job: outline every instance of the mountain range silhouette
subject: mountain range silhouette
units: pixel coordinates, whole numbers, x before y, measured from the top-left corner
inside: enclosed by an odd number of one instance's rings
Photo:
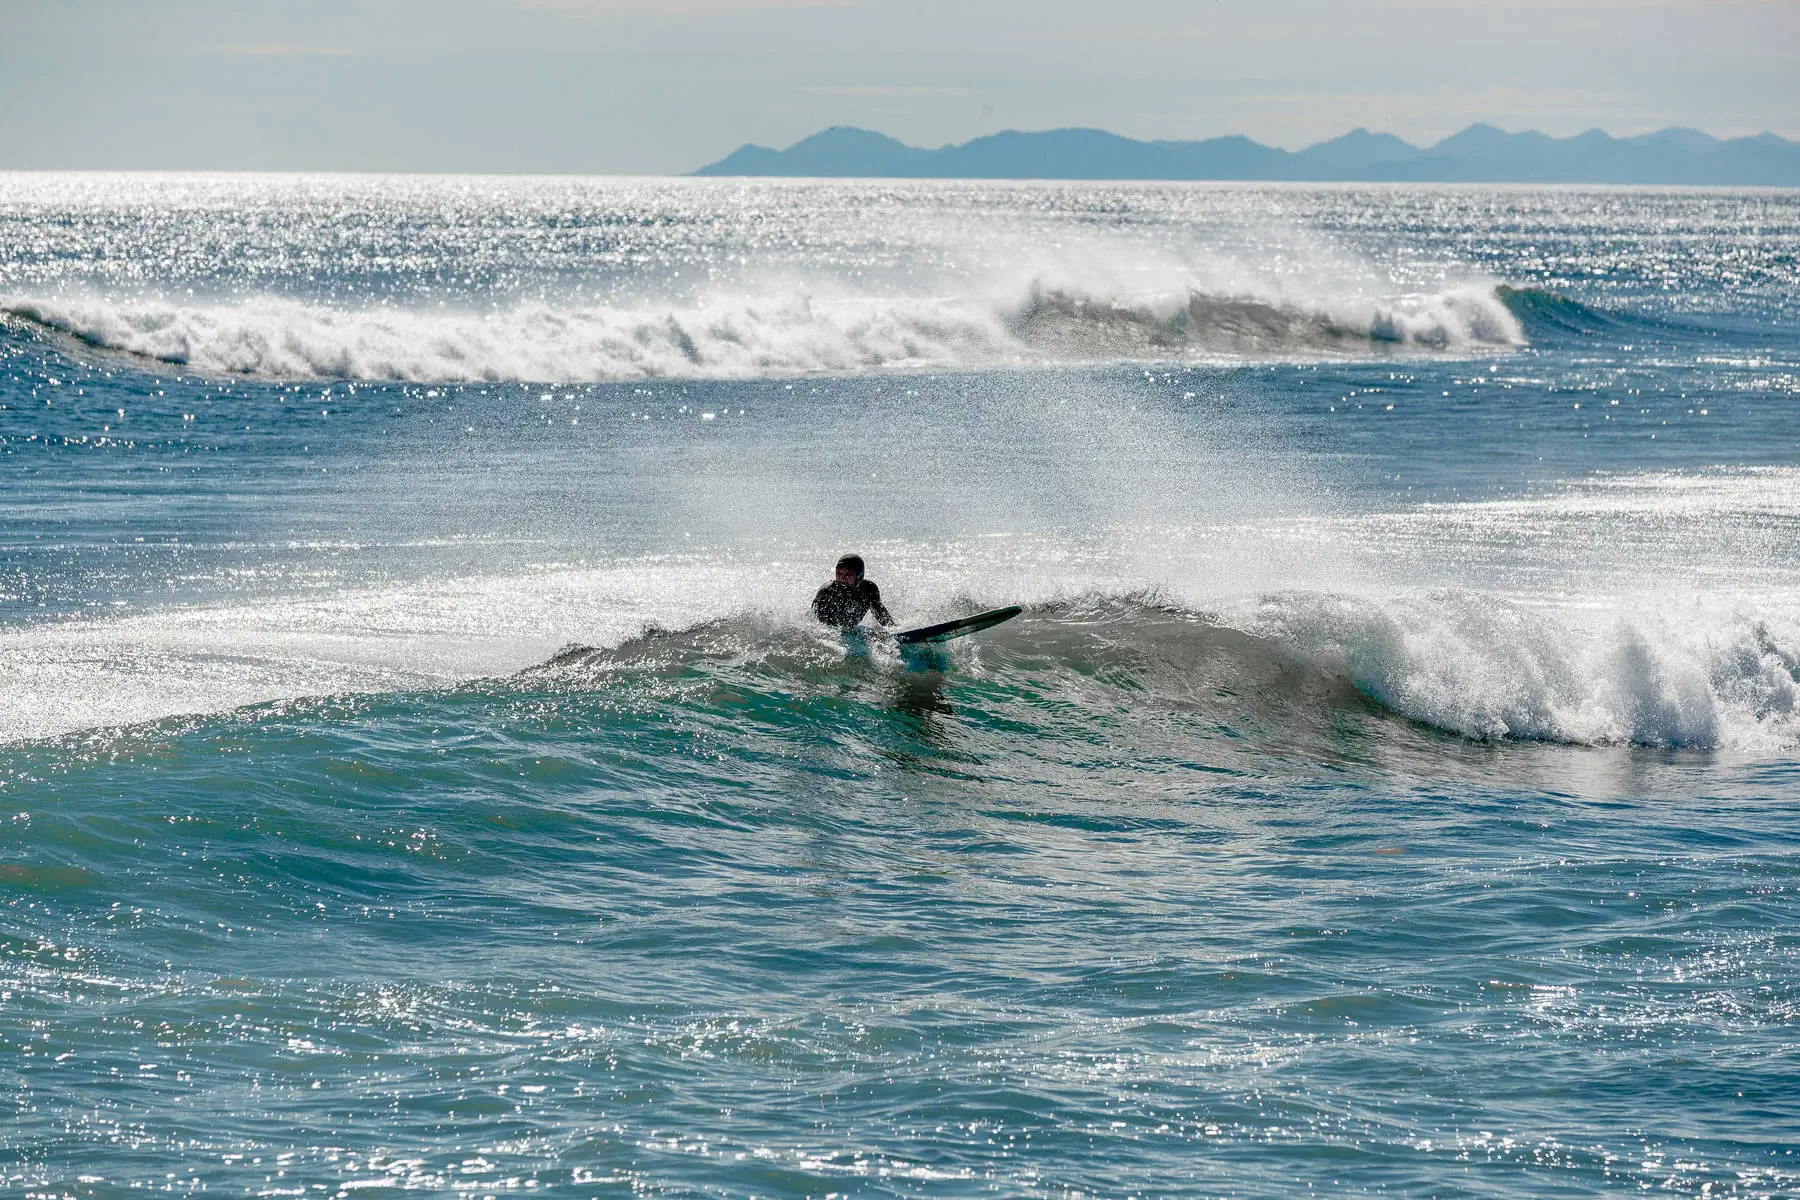
[[[1140,141],[1097,129],[1072,128],[1038,132],[1007,131],[932,150],[909,146],[883,134],[848,126],[832,127],[781,150],[750,144],[692,173],[699,176],[735,176],[1139,180],[1341,181],[1642,184],[1800,187],[1800,144],[1770,133],[1722,140],[1692,129],[1675,128],[1619,139],[1597,129],[1562,139],[1535,132],[1509,133],[1489,124],[1475,124],[1426,148],[1361,128],[1295,152],[1269,147],[1239,135],[1196,141]]]

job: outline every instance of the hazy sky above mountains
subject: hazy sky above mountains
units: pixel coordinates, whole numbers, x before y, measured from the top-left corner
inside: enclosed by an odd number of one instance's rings
[[[1092,125],[1139,138],[1201,138],[1234,132],[1293,149],[1361,125],[1426,144],[1478,120],[1563,135],[1598,126],[1620,135],[1685,124],[1724,136],[1767,130],[1800,138],[1800,3],[1795,0],[1589,0],[1483,3],[1470,0],[584,0],[0,0],[1,166],[663,172],[688,171],[750,140],[781,147],[831,124],[856,124],[930,147],[1004,129]]]

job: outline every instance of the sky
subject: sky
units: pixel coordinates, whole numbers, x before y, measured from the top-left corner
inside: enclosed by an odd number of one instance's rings
[[[1238,133],[1293,150],[1362,125],[1425,145],[1477,121],[1568,136],[1596,126],[1623,136],[1680,124],[1723,136],[1769,131],[1800,140],[1800,0],[1528,0],[1509,4],[1462,0],[373,0],[0,0],[0,168],[252,169],[666,174],[687,172],[747,142],[783,147],[832,124],[857,125],[930,147],[1004,130],[1092,126],[1140,138],[1199,138]]]

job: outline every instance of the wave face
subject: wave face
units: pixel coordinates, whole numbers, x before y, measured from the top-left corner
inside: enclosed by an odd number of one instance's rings
[[[577,382],[653,379],[778,377],[891,369],[958,369],[1015,364],[1115,360],[1167,361],[1199,356],[1299,357],[1497,350],[1522,345],[1523,331],[1494,293],[1470,288],[1424,297],[1277,299],[1192,293],[1164,302],[1035,289],[1016,303],[922,299],[815,298],[804,293],[724,300],[694,308],[640,310],[531,304],[494,312],[445,314],[393,308],[352,309],[274,298],[215,305],[80,298],[0,298],[0,311],[33,327],[71,336],[87,346],[204,374],[284,379]]]
[[[1457,353],[1516,348],[1524,344],[1525,332],[1495,290],[1471,287],[1422,296],[1383,298],[1325,296],[1307,299],[1190,293],[1170,306],[1138,305],[1077,294],[1040,291],[1005,318],[1022,343],[1036,351],[1070,359],[1178,357],[1185,354],[1217,354],[1256,357],[1299,357],[1334,353],[1367,355],[1385,349],[1417,353],[1437,351]]]
[[[1628,322],[1624,317],[1543,288],[1521,288],[1502,285],[1496,289],[1496,296],[1521,324],[1541,334],[1557,333],[1582,337],[1594,337],[1613,332]]]

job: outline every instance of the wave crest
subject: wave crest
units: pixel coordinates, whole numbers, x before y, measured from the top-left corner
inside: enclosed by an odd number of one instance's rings
[[[744,378],[1119,360],[1163,361],[1214,355],[1291,357],[1503,349],[1524,344],[1522,327],[1495,291],[1473,288],[1402,297],[1265,297],[1187,292],[1158,297],[1122,297],[1032,286],[1022,300],[994,301],[965,298],[822,298],[801,292],[737,298],[683,308],[560,307],[536,303],[490,312],[448,312],[389,307],[345,308],[275,297],[211,304],[90,297],[13,297],[0,300],[0,314],[102,350],[213,375],[433,382],[594,382],[656,378]]]

